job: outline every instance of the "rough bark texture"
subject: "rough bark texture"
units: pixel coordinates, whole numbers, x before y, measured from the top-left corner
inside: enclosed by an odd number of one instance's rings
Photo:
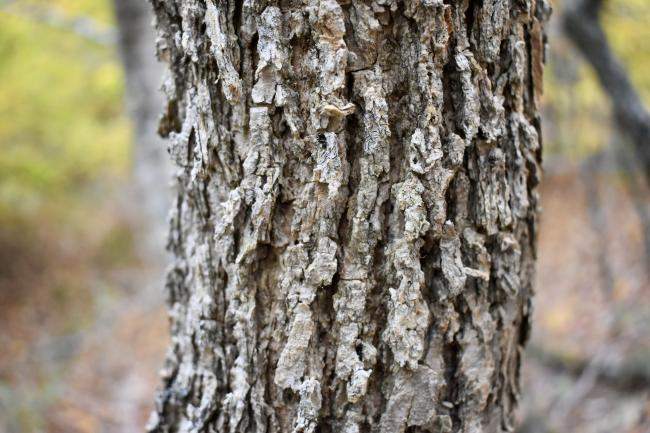
[[[170,62],[171,75],[164,86],[169,99],[160,131],[170,139],[169,151],[177,166],[178,192],[169,243],[175,259],[167,284],[172,340],[149,430],[164,432],[494,432],[511,430],[518,395],[521,351],[529,332],[541,155],[538,112],[544,46],[541,24],[550,11],[542,0],[424,1],[360,0],[246,1],[152,0],[157,17],[159,56]]]

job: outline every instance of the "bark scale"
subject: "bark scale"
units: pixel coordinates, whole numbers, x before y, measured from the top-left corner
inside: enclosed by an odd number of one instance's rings
[[[529,333],[541,155],[538,108],[542,82],[543,43],[542,23],[550,11],[541,0],[426,1],[358,0],[246,1],[152,0],[159,30],[158,55],[169,63],[171,72],[164,86],[169,100],[160,131],[169,138],[170,155],[177,165],[177,197],[168,244],[175,258],[167,282],[172,341],[162,374],[164,383],[148,428],[160,432],[494,432],[511,430],[518,395],[521,351]]]

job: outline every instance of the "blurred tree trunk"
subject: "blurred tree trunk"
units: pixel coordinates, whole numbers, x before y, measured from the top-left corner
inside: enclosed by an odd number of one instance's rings
[[[157,135],[158,121],[164,98],[159,88],[163,71],[162,64],[157,61],[155,54],[155,32],[152,26],[153,15],[150,4],[143,0],[114,0],[114,4],[119,32],[119,48],[125,72],[126,84],[125,96],[127,108],[135,126],[135,132],[133,152],[133,164],[134,186],[138,210],[143,213],[137,216],[138,222],[142,225],[139,235],[139,243],[140,253],[149,260],[162,259],[165,236],[168,230],[167,217],[171,200],[170,188],[165,188],[171,181],[171,165],[165,150],[165,142]]]
[[[600,17],[605,0],[577,0],[576,4],[564,13],[564,28],[567,35],[594,69],[605,92],[609,96],[612,103],[615,118],[621,132],[630,140],[643,167],[646,178],[650,182],[650,115],[634,87],[625,69],[613,52],[600,22]]]
[[[563,26],[565,33],[582,54],[588,63],[593,67],[605,93],[609,96],[612,106],[615,120],[621,135],[629,140],[637,159],[636,163],[625,155],[621,155],[622,166],[629,171],[632,176],[636,165],[641,166],[646,183],[650,186],[650,114],[635,89],[625,69],[612,50],[600,21],[603,6],[607,0],[577,0],[575,4],[564,13]],[[650,212],[644,188],[636,184],[636,179],[630,179],[630,187],[643,228],[646,266],[650,269]],[[626,152],[622,148],[619,152]]]
[[[162,375],[164,383],[148,428],[160,432],[489,432],[510,431],[519,394],[521,352],[528,335],[535,255],[541,146],[538,115],[544,44],[541,24],[549,13],[546,2],[521,0],[375,2],[322,0],[286,3],[152,0],[157,19],[159,57],[168,61],[172,74],[164,86],[169,99],[160,130],[170,141],[171,157],[180,169],[169,244],[175,260],[167,281],[172,341]]]

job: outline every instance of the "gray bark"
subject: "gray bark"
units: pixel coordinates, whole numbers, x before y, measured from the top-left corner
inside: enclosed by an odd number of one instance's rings
[[[139,252],[151,262],[163,262],[164,239],[168,228],[166,221],[169,208],[172,201],[170,184],[172,177],[172,167],[166,152],[166,145],[157,132],[161,108],[165,97],[160,90],[164,68],[155,55],[155,32],[152,28],[153,13],[149,4],[143,0],[113,0],[118,28],[118,45],[125,73],[126,89],[125,97],[127,109],[135,127],[134,132],[133,161],[134,192],[139,212],[138,218],[139,225],[147,224],[138,233],[138,241]]]
[[[172,340],[149,430],[161,432],[499,432],[513,429],[513,412],[519,397],[521,352],[529,333],[541,156],[538,114],[544,43],[541,26],[549,11],[545,1],[360,1],[311,0],[282,2],[248,1],[152,0],[157,19],[159,56],[168,62],[172,73],[165,85],[168,103],[160,131],[169,138],[170,153],[178,168],[177,191],[169,242],[175,260],[167,281]]]

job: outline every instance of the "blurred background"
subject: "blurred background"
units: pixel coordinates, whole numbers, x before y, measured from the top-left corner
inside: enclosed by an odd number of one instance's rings
[[[149,414],[168,335],[162,288],[165,259],[163,249],[168,195],[162,192],[169,176],[163,145],[154,134],[161,100],[157,90],[163,71],[153,58],[153,41],[147,2],[140,0],[0,0],[0,432],[140,432]],[[542,187],[542,208],[534,331],[527,350],[520,433],[581,432],[650,433],[650,164],[650,123],[646,109],[650,104],[650,2],[646,0],[593,0],[577,3],[556,0],[549,33],[544,104],[545,176]],[[142,194],[154,186],[159,195]]]

